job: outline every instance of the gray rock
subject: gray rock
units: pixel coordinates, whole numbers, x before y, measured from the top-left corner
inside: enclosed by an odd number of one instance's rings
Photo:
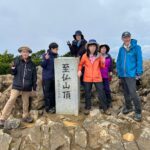
[[[77,127],[75,130],[75,144],[76,144],[83,148],[86,148],[87,144],[87,135],[86,131],[82,128],[81,127]]]
[[[124,146],[126,150],[139,150],[136,143],[134,142],[126,142],[125,141]]]
[[[144,150],[149,150],[150,148],[150,128],[146,127],[144,128],[143,128],[139,138],[137,140],[137,144],[138,142],[139,149]]]
[[[4,129],[8,130],[15,129],[19,128],[19,127],[21,123],[20,119],[9,119],[11,120],[6,120],[4,125]]]
[[[68,132],[61,124],[57,123],[56,123],[52,125],[51,124],[50,135],[50,149],[53,150],[59,149],[64,150],[70,150],[70,145],[71,141],[70,136]]]
[[[21,144],[20,149],[23,150],[42,150],[40,149],[41,147],[41,143],[42,135],[41,128],[39,127],[32,127],[32,128],[24,130],[24,132],[22,136],[23,138],[24,136],[24,139]]]
[[[30,116],[35,120],[37,120],[39,116],[39,114],[38,110],[31,110],[30,112]]]
[[[92,109],[94,110],[90,111],[90,115],[89,113],[90,117],[92,117],[96,116],[100,114],[100,110],[98,109]]]
[[[0,130],[0,150],[9,150],[9,147],[12,140],[12,137],[9,135],[5,133],[4,134],[2,130]]]
[[[90,119],[86,119],[83,124],[84,129],[85,128],[88,133],[89,140],[89,144],[90,148],[97,149],[99,149],[103,147],[108,144],[113,145],[110,147],[115,147],[119,145],[121,150],[122,144],[120,140],[121,138],[121,134],[119,130],[119,126],[111,122],[104,120]]]

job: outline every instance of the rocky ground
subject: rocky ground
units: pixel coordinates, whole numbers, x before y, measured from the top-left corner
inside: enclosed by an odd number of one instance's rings
[[[83,94],[81,94],[81,111],[79,116],[57,115],[52,115],[48,114],[43,111],[43,96],[41,82],[41,68],[38,69],[38,96],[31,98],[30,113],[35,121],[31,124],[25,124],[20,121],[22,111],[22,105],[21,98],[19,97],[16,104],[12,114],[8,120],[5,124],[5,128],[2,130],[0,130],[0,150],[94,150],[92,149],[99,150],[150,150],[150,84],[150,60],[144,63],[145,71],[142,80],[142,85],[139,87],[138,92],[142,100],[143,112],[143,121],[140,123],[136,122],[132,119],[134,114],[135,113],[131,113],[127,115],[122,115],[121,111],[121,107],[123,103],[123,98],[119,84],[118,79],[114,76],[111,86],[112,92],[113,102],[112,115],[110,116],[103,115],[97,108],[98,104],[98,101],[95,94],[93,94],[93,110],[91,111],[89,116],[84,116],[83,113],[84,102],[83,98]],[[12,79],[12,75],[5,75],[0,77],[0,111],[1,111],[9,97],[11,87]]]

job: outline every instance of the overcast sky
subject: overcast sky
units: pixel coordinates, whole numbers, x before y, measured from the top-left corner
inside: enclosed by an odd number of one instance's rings
[[[106,43],[110,45],[112,55],[115,57],[118,51],[118,49],[122,43],[121,39],[121,35],[123,31],[129,31],[132,33],[132,37],[137,39],[143,50],[143,54],[144,58],[150,58],[150,15],[150,0],[127,0],[123,1],[119,0],[0,0],[0,52],[4,52],[7,48],[11,53],[17,54],[17,48],[23,45],[27,45],[31,47],[35,51],[42,49],[47,49],[50,42],[56,41],[60,45],[60,49],[59,53],[63,54],[69,50],[65,42],[69,40],[71,41],[73,40],[72,36],[76,30],[81,30],[84,34],[86,39],[94,38],[100,43]]]

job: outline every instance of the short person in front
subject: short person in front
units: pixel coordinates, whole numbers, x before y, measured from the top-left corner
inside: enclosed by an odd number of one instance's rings
[[[108,111],[107,102],[106,96],[103,87],[102,77],[101,75],[100,68],[104,68],[105,66],[105,60],[102,56],[101,57],[99,52],[98,54],[98,45],[96,41],[97,40],[91,39],[87,44],[87,52],[83,55],[81,60],[79,64],[78,71],[78,76],[81,77],[82,73],[82,69],[83,65],[85,68],[84,79],[85,97],[85,114],[88,115],[91,109],[91,95],[92,85],[94,84],[96,88],[98,93],[98,97],[100,101],[100,108],[102,108],[104,113],[108,115],[110,115],[110,112]]]
[[[17,51],[19,51],[21,55],[17,58],[15,59],[11,69],[12,71],[12,75],[14,75],[14,77],[10,97],[5,106],[3,110],[2,109],[2,114],[0,118],[0,126],[3,127],[5,122],[5,120],[7,120],[10,115],[16,101],[17,97],[21,95],[22,96],[23,106],[23,117],[22,121],[30,123],[34,120],[29,116],[29,99],[32,89],[35,93],[36,89],[37,75],[36,71],[36,67],[34,63],[32,61],[29,55],[29,53],[31,53],[32,52],[30,48],[26,47],[22,47]]]
[[[138,77],[138,78],[142,75],[143,71],[143,64],[141,47],[138,45],[136,40],[132,39],[131,38],[131,34],[128,32],[124,32],[122,35],[123,44],[119,50],[119,52],[117,60],[117,70],[118,76],[120,79],[123,89],[124,96],[125,100],[125,105],[122,112],[124,113],[122,114],[127,114],[135,109],[135,114],[134,119],[137,121],[141,121],[142,117],[142,113],[141,102],[139,97],[136,92],[136,77]],[[133,100],[133,104],[132,106],[132,102]],[[134,104],[134,109],[133,107]]]
[[[54,71],[54,59],[57,58],[58,54],[58,44],[56,43],[51,43],[49,46],[49,48],[45,54],[43,55],[43,59],[41,63],[42,69],[43,67],[42,75],[43,89],[45,104],[45,111],[51,113],[55,113],[55,88]]]
[[[101,54],[105,59],[105,68],[101,68],[100,70],[102,75],[104,90],[106,95],[107,101],[107,106],[109,109],[112,105],[112,100],[110,86],[110,82],[112,79],[113,65],[113,61],[111,55],[109,53],[110,47],[106,44],[102,44],[104,45],[100,45],[99,50],[99,51]]]

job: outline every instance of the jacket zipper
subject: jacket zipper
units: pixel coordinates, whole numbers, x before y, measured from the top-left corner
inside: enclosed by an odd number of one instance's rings
[[[24,77],[25,79],[26,69],[26,62],[25,64],[23,77],[23,89],[24,87],[24,79],[25,81]]]
[[[93,67],[95,62],[97,58],[96,58],[92,64],[90,60],[89,60],[92,66],[92,83],[94,81],[93,78]]]

